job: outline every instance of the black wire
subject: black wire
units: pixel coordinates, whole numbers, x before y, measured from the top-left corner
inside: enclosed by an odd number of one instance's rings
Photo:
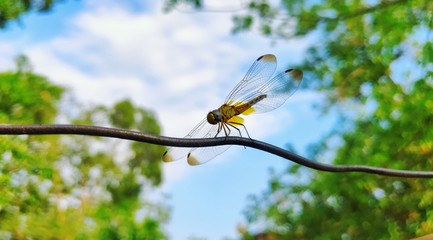
[[[197,139],[187,138],[176,138],[152,135],[136,131],[121,129],[93,126],[77,125],[0,125],[0,135],[41,135],[64,134],[80,135],[108,137],[143,142],[160,145],[179,147],[186,147],[190,148],[216,146],[223,145],[235,145],[246,146],[268,152],[304,166],[321,171],[334,172],[361,172],[387,176],[411,178],[433,178],[433,172],[422,171],[399,170],[359,165],[335,165],[316,162],[293,153],[273,145],[260,141],[248,138],[236,137],[225,137]]]

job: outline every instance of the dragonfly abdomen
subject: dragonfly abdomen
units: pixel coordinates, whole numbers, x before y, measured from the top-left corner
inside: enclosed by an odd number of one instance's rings
[[[266,93],[262,95],[260,95],[254,98],[248,102],[234,107],[236,112],[236,115],[242,114],[247,115],[253,112],[254,112],[254,108],[252,108],[253,106],[267,97]]]

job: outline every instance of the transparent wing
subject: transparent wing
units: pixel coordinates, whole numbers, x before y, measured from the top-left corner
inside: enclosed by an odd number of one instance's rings
[[[279,74],[275,78],[270,79],[276,68],[276,59],[274,55],[268,54],[260,57],[254,62],[243,79],[229,94],[225,102],[234,104],[241,103],[247,103],[260,96],[264,96],[260,101],[256,101],[244,114],[257,113],[270,111],[282,105],[297,89],[302,79],[303,75],[302,71],[291,69]],[[204,163],[212,159],[227,150],[230,146],[228,145],[197,148],[186,148],[172,147],[163,155],[163,161],[168,162],[174,161],[187,156],[188,163],[191,165],[196,165]],[[202,138],[225,137],[226,131],[220,131],[217,136],[218,125],[210,125],[205,117],[185,138]],[[231,130],[226,133],[231,136],[242,136],[243,127],[235,128],[224,125]],[[242,121],[236,120],[241,123]]]
[[[264,99],[254,104],[251,111],[245,111],[251,113],[261,113],[265,112],[270,111],[280,106],[296,91],[300,84],[302,80],[303,76],[303,71],[294,69],[289,69],[279,74],[262,85],[242,98],[237,101],[245,103],[259,96],[265,95]]]
[[[225,151],[231,146],[228,145],[221,146],[206,147],[196,148],[187,148],[173,147],[169,148],[167,152],[163,156],[163,162],[171,162],[186,157],[190,165],[198,165],[209,161]],[[226,136],[224,131],[220,131],[217,136],[218,125],[213,125],[209,124],[205,118],[188,134],[184,138],[205,138],[222,137]],[[235,136],[239,136],[243,129],[236,130],[232,128],[228,135]]]
[[[242,81],[237,84],[234,88],[228,95],[224,103],[233,102],[237,102],[241,99],[245,98],[245,96],[253,92],[258,88],[268,81],[275,71],[277,65],[275,56],[271,54],[267,54],[260,57],[255,61],[246,74]]]
[[[219,146],[207,147],[196,148],[192,149],[187,158],[188,164],[193,165],[197,165],[205,163],[211,160],[228,149],[231,145],[223,145]],[[228,133],[228,136],[241,136],[244,131],[244,128],[240,127],[236,129],[229,126],[230,130]],[[206,137],[213,137],[217,134],[218,127],[213,127]],[[218,133],[217,137],[224,137],[226,136],[224,131],[223,130]],[[216,125],[210,125],[213,126],[218,126]]]
[[[216,133],[217,126],[208,124],[206,118],[205,118],[184,137],[185,138],[198,138],[203,137],[209,135],[209,133],[215,131]],[[175,161],[187,156],[192,149],[192,148],[171,147],[164,153],[163,157],[163,161],[166,162],[170,162]],[[215,129],[214,131],[212,128],[213,126]]]

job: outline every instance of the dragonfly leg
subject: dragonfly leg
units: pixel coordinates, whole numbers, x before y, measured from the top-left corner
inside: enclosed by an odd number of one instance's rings
[[[227,123],[227,125],[237,130],[238,131],[240,136],[242,137],[242,134],[239,128],[236,127],[234,123]]]
[[[244,124],[241,124],[244,128],[246,132],[249,139],[252,140],[247,129]]]
[[[227,123],[228,125],[232,127],[238,131],[241,137],[242,137],[242,135],[240,129],[234,125],[238,125],[243,126],[246,131],[246,132],[250,140],[251,138],[244,124],[240,123],[236,123],[232,122],[233,123]],[[245,145],[244,148],[246,149]]]
[[[229,136],[231,132],[230,128],[223,123],[222,125],[226,136]]]
[[[214,137],[217,137],[219,133],[223,130],[224,130],[226,137],[227,135],[227,133],[225,127],[224,129],[224,124],[222,123],[218,123],[218,128],[216,133]]]
[[[227,124],[234,128],[238,131],[241,137],[242,137],[242,135],[240,129],[235,126],[235,125],[242,126],[245,130],[249,139],[251,139],[251,138],[247,129],[244,124],[235,122],[232,122]]]

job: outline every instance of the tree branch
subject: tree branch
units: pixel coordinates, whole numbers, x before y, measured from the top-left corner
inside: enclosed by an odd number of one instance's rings
[[[78,125],[0,125],[0,135],[40,135],[61,134],[84,135],[116,138],[169,146],[180,147],[205,147],[223,145],[239,145],[253,148],[268,152],[304,166],[310,168],[321,171],[334,172],[361,172],[387,176],[413,178],[433,178],[433,172],[422,171],[397,170],[361,165],[334,165],[316,162],[264,142],[248,138],[234,137],[224,137],[199,139],[183,138],[176,138],[151,135],[136,131],[103,127]]]
[[[351,18],[356,17],[370,13],[375,11],[379,11],[387,8],[394,5],[402,4],[408,2],[408,0],[396,0],[394,1],[382,1],[379,3],[373,6],[366,7],[353,12],[349,12],[345,14],[343,14],[335,18],[330,18],[328,19],[332,20],[348,19]]]

